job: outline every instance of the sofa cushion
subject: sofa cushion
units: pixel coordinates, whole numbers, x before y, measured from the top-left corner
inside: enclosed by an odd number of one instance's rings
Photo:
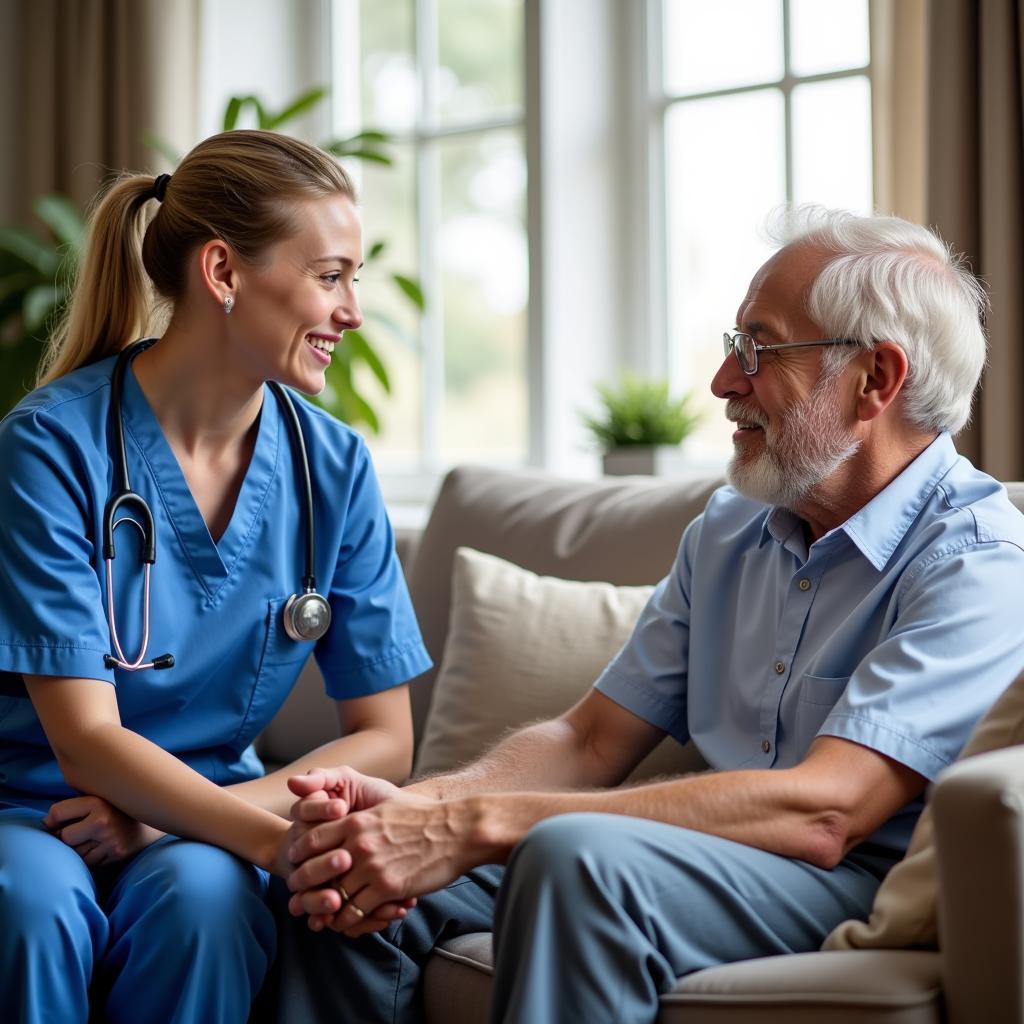
[[[541,718],[555,718],[585,695],[605,665],[628,638],[641,611],[653,590],[652,586],[616,587],[609,583],[570,581],[540,576],[494,556],[459,547],[455,556],[449,629],[430,714],[417,759],[416,774],[447,770],[476,758],[510,729]],[[644,762],[645,775],[692,770],[703,765],[686,757],[678,743],[668,738],[657,758]]]
[[[703,970],[679,979],[672,990],[662,996],[658,1024],[813,1024],[826,1019],[830,1024],[939,1024],[943,1021],[939,954],[908,951],[893,952],[853,951],[827,954],[801,954],[752,960]],[[488,1018],[493,962],[491,935],[476,932],[447,941],[431,957],[424,973],[424,1005],[428,1024],[485,1024]]]
[[[931,806],[926,806],[914,830],[905,858],[892,869],[878,890],[868,921],[852,920],[843,923],[827,937],[824,948],[832,949],[920,947],[936,948],[938,944],[937,901],[937,871]],[[977,725],[959,757],[959,761],[989,751],[1024,743],[1024,673],[1021,674]]]
[[[543,473],[466,466],[452,470],[445,479],[420,542],[409,578],[410,591],[427,648],[437,666],[441,663],[448,624],[455,548],[465,546],[503,558],[538,574],[579,581],[604,581],[618,585],[654,584],[669,570],[685,526],[701,511],[720,480],[708,478],[687,482],[634,478],[573,482]],[[421,735],[437,670],[431,670],[412,686],[416,735]]]

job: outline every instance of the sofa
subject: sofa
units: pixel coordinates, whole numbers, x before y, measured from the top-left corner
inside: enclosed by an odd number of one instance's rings
[[[876,1022],[911,1024],[1024,1021],[1024,746],[1015,746],[955,764],[932,787],[931,798],[939,876],[938,911],[940,949],[846,950],[767,958],[708,969],[683,977],[662,997],[659,1023]],[[556,589],[566,580],[593,588],[602,607],[624,593],[637,609],[645,588],[657,582],[671,565],[684,527],[703,507],[719,480],[666,481],[635,477],[584,482],[561,479],[536,472],[461,466],[447,475],[423,532],[400,532],[397,542],[424,637],[436,667],[412,684],[418,769],[443,767],[446,750],[458,747],[458,761],[474,752],[459,724],[459,692],[457,685],[441,690],[459,675],[453,648],[467,630],[464,586],[456,594],[452,632],[453,567],[465,566],[465,547],[539,575],[532,585],[554,587],[552,609],[562,615],[576,597]],[[436,950],[424,974],[424,1001],[430,1024],[473,1024],[487,1020],[491,971],[490,935],[463,935]],[[293,694],[260,740],[263,757],[282,763],[331,738],[332,715],[326,712],[321,681],[311,663]],[[699,754],[666,739],[634,776],[701,770]],[[589,640],[555,638],[562,658],[595,656]],[[475,721],[476,705],[501,708],[500,692],[485,695],[462,710]],[[517,706],[514,725],[552,710]],[[1024,510],[1024,483],[1007,485],[1013,501]],[[493,585],[480,598],[499,601],[507,587]],[[488,686],[488,680],[462,679],[461,685]]]

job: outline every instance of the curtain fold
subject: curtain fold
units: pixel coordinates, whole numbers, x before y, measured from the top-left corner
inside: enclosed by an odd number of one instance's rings
[[[16,217],[25,222],[34,196],[54,191],[63,192],[84,207],[105,180],[122,169],[153,172],[166,169],[166,160],[143,142],[147,133],[166,139],[183,152],[196,141],[200,0],[12,0],[17,6],[16,35],[2,42],[2,58],[18,64],[18,80],[23,90],[9,151],[18,156],[19,172],[14,179]]]
[[[873,161],[876,210],[920,223],[926,222],[925,189],[927,160],[926,97],[928,59],[927,38],[927,0],[870,0]]]
[[[1024,201],[1024,147],[1022,55],[1024,48],[1021,0],[933,0],[928,9],[927,164],[924,219],[957,249],[965,253],[973,269],[988,285],[992,306],[988,322],[990,343],[989,360],[970,426],[957,437],[957,448],[987,472],[1001,479],[1024,480],[1024,332]]]

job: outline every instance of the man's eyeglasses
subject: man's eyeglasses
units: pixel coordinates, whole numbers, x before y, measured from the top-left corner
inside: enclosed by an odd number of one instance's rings
[[[838,345],[856,345],[857,341],[850,339],[828,339],[768,345],[758,344],[750,334],[740,332],[732,333],[726,332],[723,336],[724,355],[734,354],[743,373],[751,377],[759,371],[758,354],[782,349]]]

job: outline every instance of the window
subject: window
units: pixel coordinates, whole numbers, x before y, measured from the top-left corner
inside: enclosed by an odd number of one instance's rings
[[[378,399],[382,433],[368,440],[383,475],[426,476],[459,461],[524,462],[528,451],[526,165],[524,130],[524,0],[333,0],[332,15],[334,133],[342,137],[364,129],[381,129],[394,137],[395,167],[357,167],[367,250],[379,238],[389,243],[380,261],[363,271],[361,298],[373,338],[392,376],[393,394]],[[385,270],[418,277],[428,300],[424,316],[398,297]]]
[[[654,152],[664,152],[663,207],[655,192],[652,219],[664,225],[659,244],[664,256],[663,303],[667,312],[668,370],[676,388],[696,388],[709,412],[689,448],[695,462],[722,462],[730,451],[729,427],[706,387],[721,361],[720,334],[733,326],[736,310],[754,271],[770,255],[771,247],[759,234],[767,212],[786,201],[811,202],[869,213],[873,203],[869,67],[868,0],[664,0],[654,5],[653,25],[662,24],[651,53]]]

